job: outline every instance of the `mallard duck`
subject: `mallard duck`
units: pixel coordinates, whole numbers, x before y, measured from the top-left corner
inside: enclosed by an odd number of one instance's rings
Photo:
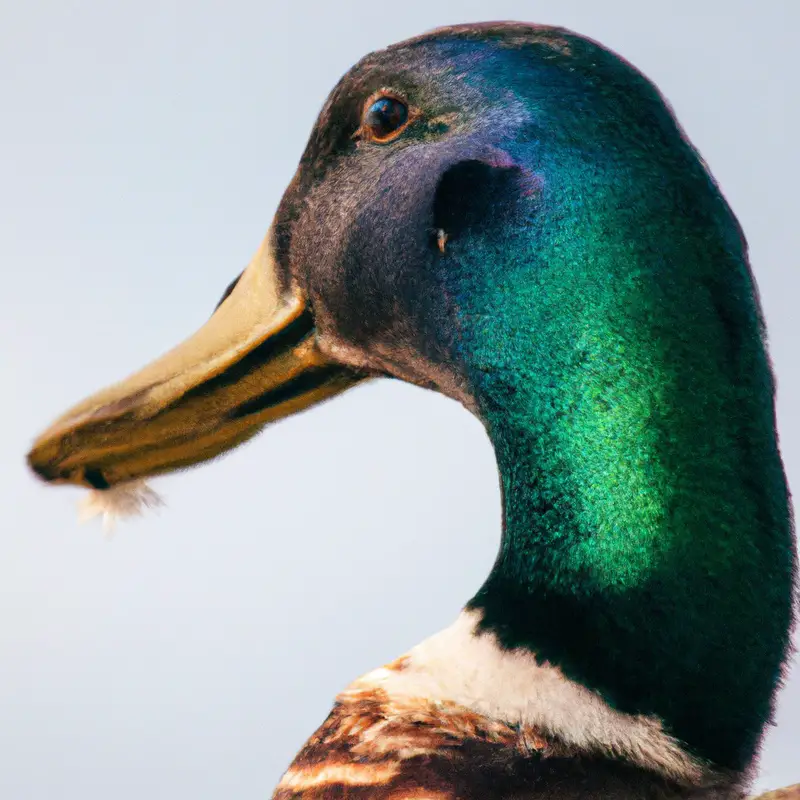
[[[434,798],[739,797],[746,789],[788,654],[796,564],[789,498],[776,438],[773,381],[765,347],[763,320],[741,228],[710,174],[654,85],[625,60],[591,40],[563,29],[511,22],[446,27],[368,55],[343,77],[328,98],[263,244],[199,333],[134,376],[89,398],[56,422],[33,444],[28,463],[47,482],[83,485],[110,497],[153,475],[202,462],[248,439],[266,424],[340,393],[366,379],[387,375],[432,389],[458,401],[482,421],[494,446],[503,492],[504,531],[499,555],[487,579],[451,626],[349,686],[281,779],[275,798]]]

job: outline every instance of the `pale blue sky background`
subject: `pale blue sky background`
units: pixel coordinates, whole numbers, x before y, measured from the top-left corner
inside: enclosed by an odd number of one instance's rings
[[[444,23],[509,18],[567,25],[616,49],[656,80],[719,180],[747,232],[767,316],[779,388],[779,420],[790,483],[800,484],[800,366],[798,362],[798,112],[796,42],[800,8],[793,1],[714,2],[426,0],[422,2],[234,2],[0,0],[0,381],[0,744],[0,797],[11,800],[268,797],[283,767],[327,713],[334,694],[353,678],[449,623],[492,566],[500,532],[499,494],[491,449],[480,425],[455,403],[398,383],[373,384],[278,426],[216,465],[156,482],[170,504],[161,513],[123,527],[109,544],[96,526],[76,524],[76,490],[46,490],[26,475],[22,459],[32,437],[69,404],[160,354],[206,319],[225,285],[245,264],[261,239],[326,93],[363,53]],[[800,781],[800,675],[796,668],[781,696],[778,726],[766,740],[760,787]]]

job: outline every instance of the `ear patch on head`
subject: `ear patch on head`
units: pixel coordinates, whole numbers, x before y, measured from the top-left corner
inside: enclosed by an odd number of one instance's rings
[[[445,171],[439,182],[433,202],[433,229],[438,232],[445,231],[447,236],[442,242],[441,235],[437,235],[437,246],[442,253],[445,243],[457,240],[460,234],[470,229],[489,233],[518,216],[520,200],[530,193],[524,170],[509,159],[507,163],[489,163],[482,160],[472,159],[458,162]]]

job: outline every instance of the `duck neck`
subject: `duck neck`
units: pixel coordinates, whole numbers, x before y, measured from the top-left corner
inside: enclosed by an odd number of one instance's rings
[[[700,362],[686,350],[681,368],[651,357],[648,370],[630,362],[630,350],[606,340],[603,352],[585,350],[563,359],[558,379],[543,380],[536,389],[495,376],[484,398],[484,417],[495,448],[502,484],[504,527],[499,556],[485,584],[468,606],[482,615],[481,628],[493,632],[504,648],[521,648],[562,670],[569,678],[599,693],[612,708],[627,713],[654,717],[694,755],[724,769],[742,771],[752,760],[771,705],[786,647],[792,577],[791,538],[783,476],[774,441],[769,380],[755,392],[751,374],[748,389],[740,391],[729,379],[745,364],[709,366],[687,376],[682,368]]]
[[[785,660],[792,615],[794,548],[788,496],[776,439],[773,383],[762,337],[763,326],[742,235],[728,207],[694,155],[683,144],[686,164],[669,183],[657,169],[609,164],[609,153],[596,153],[589,168],[572,151],[560,151],[558,164],[541,151],[535,161],[544,174],[542,197],[521,224],[511,218],[498,233],[488,227],[452,247],[454,281],[476,274],[468,292],[454,293],[460,327],[459,350],[478,411],[494,445],[502,486],[504,527],[499,556],[486,582],[469,604],[505,648],[523,648],[600,695],[616,710],[655,717],[696,756],[737,772],[752,764]]]

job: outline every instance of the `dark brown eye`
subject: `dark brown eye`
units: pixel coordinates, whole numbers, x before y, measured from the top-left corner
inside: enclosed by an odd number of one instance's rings
[[[380,142],[389,140],[399,133],[408,123],[409,115],[408,107],[402,101],[390,96],[382,96],[372,102],[366,109],[360,131],[361,135],[365,138]]]

